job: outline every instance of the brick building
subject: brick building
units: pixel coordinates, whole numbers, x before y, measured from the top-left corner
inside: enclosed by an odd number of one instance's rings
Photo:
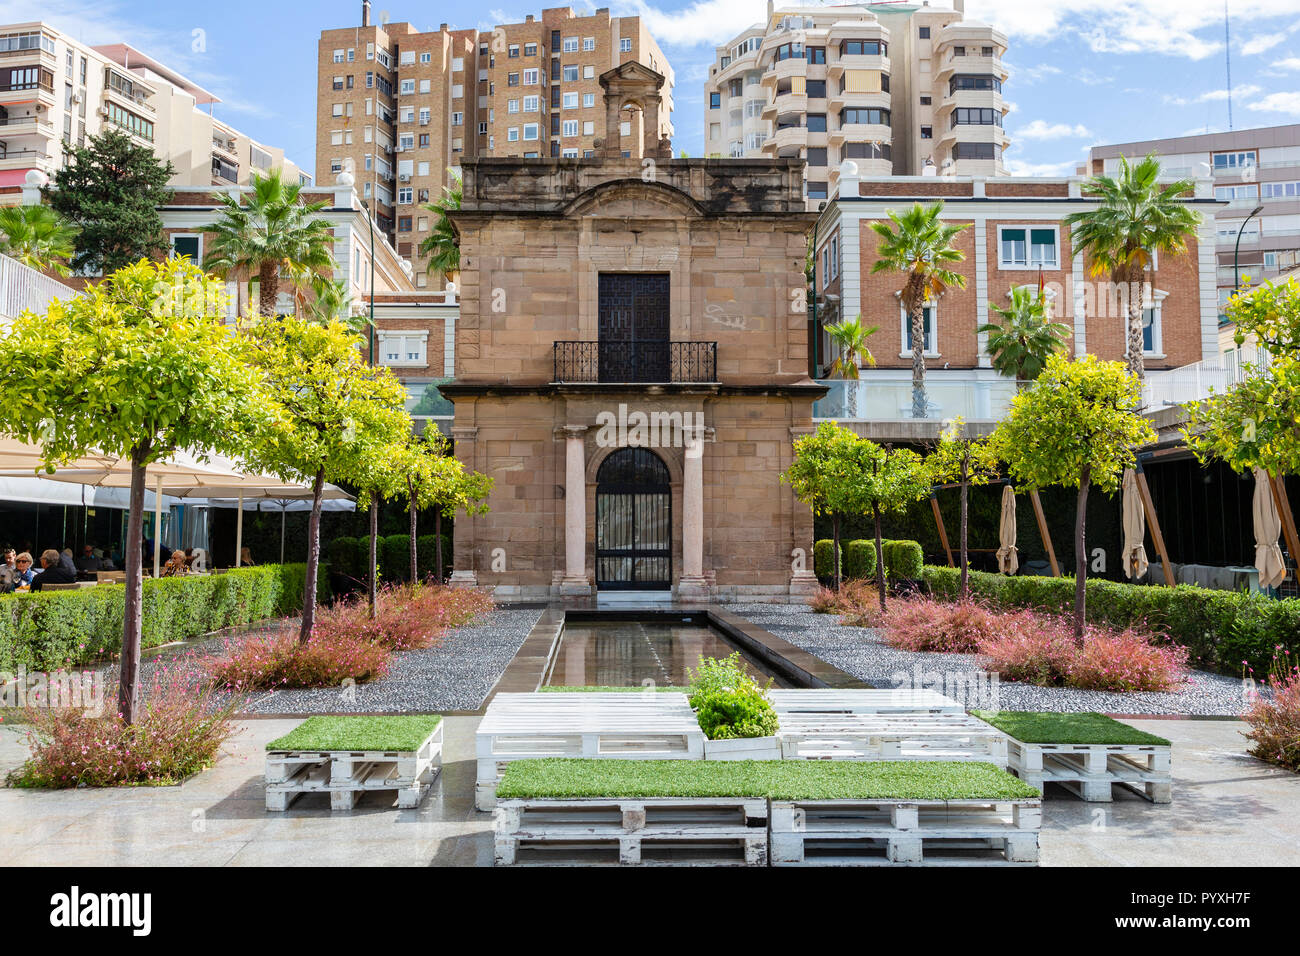
[[[689,598],[791,594],[812,580],[791,555],[811,548],[812,515],[778,479],[793,457],[792,439],[811,430],[811,402],[825,391],[808,378],[807,329],[802,299],[805,238],[812,216],[803,211],[801,165],[790,160],[675,160],[651,129],[638,142],[612,136],[598,158],[535,161],[484,157],[465,161],[465,203],[454,219],[461,236],[462,292],[454,383],[442,388],[455,404],[453,434],[459,459],[496,479],[486,515],[456,520],[456,580],[499,586],[501,593],[535,597],[606,590],[668,590]],[[663,78],[631,63],[602,77],[610,111],[633,99],[648,109]],[[655,159],[649,178],[641,159]]]
[[[1000,418],[1016,387],[993,368],[981,324],[999,320],[988,304],[1008,305],[1013,287],[1043,284],[1052,317],[1070,327],[1068,346],[1071,355],[1090,353],[1107,360],[1124,359],[1126,312],[1105,278],[1091,275],[1085,257],[1074,252],[1063,217],[1093,205],[1081,193],[1084,177],[1053,179],[903,177],[862,178],[848,165],[840,171],[840,189],[821,213],[816,226],[817,370],[820,375],[834,358],[825,325],[861,315],[864,325],[880,327],[868,342],[877,364],[857,382],[837,382],[818,414],[889,421],[910,418],[912,331],[900,299],[901,275],[872,272],[879,240],[869,223],[887,220],[887,211],[944,199],[944,221],[968,225],[952,242],[966,257],[951,268],[966,278],[965,288],[950,287],[925,310],[928,417],[936,421],[961,415],[969,421]],[[1153,374],[1219,356],[1215,280],[1215,215],[1222,202],[1215,201],[1209,180],[1201,180],[1190,203],[1202,214],[1202,223],[1183,256],[1158,256],[1149,289],[1144,292],[1144,367]]]
[[[489,31],[449,29],[446,23],[424,33],[408,22],[373,24],[366,0],[359,26],[322,31],[318,45],[316,143],[318,181],[328,182],[345,169],[353,170],[361,197],[369,204],[373,193],[378,222],[401,255],[413,263],[416,286],[442,286],[442,276],[427,274],[427,260],[418,250],[433,224],[425,205],[439,199],[461,161],[479,156],[548,157],[592,157],[605,132],[605,113],[597,76],[622,63],[640,62],[665,77],[664,110],[660,113],[658,135],[671,136],[672,70],[639,17],[611,17],[607,7],[581,17],[566,7],[545,9],[519,23],[498,26]],[[638,115],[620,118],[630,136]]]

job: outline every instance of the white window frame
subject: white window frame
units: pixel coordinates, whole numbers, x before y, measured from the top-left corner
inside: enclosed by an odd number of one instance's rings
[[[201,265],[203,260],[204,242],[204,237],[203,233],[177,232],[169,235],[169,258],[176,258],[175,245],[176,238],[190,238],[198,240],[198,253],[197,258],[193,261],[197,264]]]
[[[533,68],[522,70],[521,77],[521,85],[527,86],[530,85],[538,85],[540,81],[540,70]]]
[[[1059,224],[1053,223],[1026,224],[1016,223],[999,224],[997,228],[997,244],[998,268],[1005,271],[1022,270],[1031,270],[1036,271],[1040,268],[1058,271],[1061,267],[1061,245]],[[1003,233],[1007,230],[1015,230],[1025,232],[1026,260],[1024,264],[1009,262],[1004,258],[1003,247]],[[1054,244],[1055,256],[1052,262],[1034,262],[1031,241],[1032,230],[1051,230],[1054,235]]]
[[[588,52],[594,51],[596,47],[596,42],[595,37],[583,37],[582,46],[583,51]]]
[[[595,104],[594,93],[583,93],[583,108],[594,108]]]
[[[539,124],[535,123],[526,123],[523,127],[522,138],[527,141],[539,139]],[[531,136],[529,132],[531,128]]]
[[[565,36],[562,41],[562,53],[579,52],[579,37],[575,36]]]
[[[619,48],[620,52],[631,52],[632,47],[631,44],[632,42],[630,37],[620,38]]]
[[[575,137],[579,136],[579,122],[576,120],[564,120],[562,123],[562,136],[567,137]]]
[[[539,112],[540,106],[540,98],[536,95],[523,96],[522,111],[526,113],[532,113]]]
[[[927,341],[923,350],[923,356],[927,358],[939,358],[941,354],[939,350],[938,337],[937,301],[931,300],[925,303],[923,307],[931,310],[930,333],[927,337]],[[911,350],[907,348],[907,344],[910,326],[910,316],[898,293],[899,299],[900,331],[900,342],[902,346],[899,354],[899,358],[910,358],[912,354]]]
[[[576,92],[564,92],[562,95],[562,108],[566,110],[577,109],[579,104],[579,94]]]
[[[519,141],[519,127],[509,127],[507,130],[507,142],[515,142]]]
[[[424,367],[428,365],[428,332],[415,330],[386,330],[376,329],[376,354],[381,364],[388,367]],[[389,342],[396,342],[396,358],[389,358]],[[414,360],[406,356],[413,350],[420,356]],[[418,349],[412,349],[410,345],[418,343]]]
[[[1143,316],[1145,329],[1145,314],[1149,309],[1152,314],[1152,350],[1147,350],[1144,342],[1143,353],[1143,358],[1162,359],[1166,357],[1163,348],[1162,310],[1163,302],[1169,293],[1164,290],[1150,288],[1150,297],[1143,302]]]

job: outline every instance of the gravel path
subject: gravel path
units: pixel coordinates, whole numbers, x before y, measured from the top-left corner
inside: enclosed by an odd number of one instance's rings
[[[993,704],[1002,709],[1064,712],[1095,711],[1114,714],[1236,716],[1244,710],[1242,684],[1237,678],[1191,670],[1188,682],[1177,692],[1118,693],[998,682],[995,686],[984,674],[975,655],[914,652],[890,648],[875,629],[842,626],[834,614],[818,614],[801,605],[737,604],[728,609],[856,677],[881,688],[926,686],[941,690],[971,707],[987,707]]]

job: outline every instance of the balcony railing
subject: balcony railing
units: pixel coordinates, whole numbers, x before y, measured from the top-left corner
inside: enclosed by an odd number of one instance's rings
[[[1222,357],[1209,361],[1203,361],[1165,371],[1148,373],[1144,379],[1143,402],[1152,409],[1204,400],[1213,392],[1221,394],[1250,377],[1264,372],[1270,365],[1270,353],[1257,345],[1250,345],[1240,349],[1226,352]]]
[[[690,341],[555,341],[554,346],[554,381],[565,383],[704,383],[717,381],[716,368],[716,342]]]

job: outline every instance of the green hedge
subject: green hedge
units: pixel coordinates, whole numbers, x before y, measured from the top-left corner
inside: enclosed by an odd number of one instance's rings
[[[362,582],[368,579],[369,547],[369,536],[335,538],[325,547],[325,554],[332,571]],[[388,582],[405,582],[410,579],[409,534],[379,536],[377,543],[377,552],[380,580]],[[437,536],[431,534],[417,536],[417,557],[420,576],[424,578],[435,570]],[[449,535],[442,535],[444,572],[452,568],[452,543]]]
[[[183,639],[191,639],[219,629],[301,612],[306,565],[290,564],[237,569],[221,574],[145,580],[143,587],[142,647],[149,647]],[[90,588],[0,596],[0,672],[49,670],[120,651],[125,601],[125,586],[105,584]],[[322,579],[318,585],[318,600],[329,600],[328,584]]]
[[[830,539],[821,539],[814,542],[814,572],[818,578],[827,579],[834,577],[834,542]],[[840,556],[841,574],[845,571],[844,562],[844,549],[841,543]]]
[[[894,540],[884,539],[881,543],[886,575],[891,580],[914,580],[921,577],[924,564],[924,553],[919,543],[912,540]],[[841,569],[844,579],[860,579],[873,577],[876,572],[876,550],[874,538],[841,541]],[[833,540],[821,539],[814,543],[814,571],[819,578],[828,579],[833,577]]]
[[[919,543],[912,540],[893,540],[882,543],[882,548],[887,576],[892,580],[914,580],[920,578],[924,564],[924,554]]]
[[[1207,589],[1186,585],[1174,587],[1135,585],[1096,579],[1087,581],[1087,618],[1092,622],[1121,628],[1141,623],[1169,635],[1175,642],[1188,648],[1193,666],[1218,670],[1228,674],[1241,674],[1244,660],[1260,676],[1267,672],[1277,646],[1290,651],[1292,661],[1300,655],[1300,599],[1272,599],[1259,594]],[[972,571],[969,577],[972,595],[1001,607],[1035,609],[1064,614],[1073,608],[1075,583],[1073,577],[1008,576]],[[955,598],[959,587],[959,569],[926,566],[923,572],[933,594]]]
[[[871,540],[858,539],[849,541],[845,549],[844,569],[846,578],[855,579],[864,579],[873,578],[876,573],[876,553],[875,542]]]

